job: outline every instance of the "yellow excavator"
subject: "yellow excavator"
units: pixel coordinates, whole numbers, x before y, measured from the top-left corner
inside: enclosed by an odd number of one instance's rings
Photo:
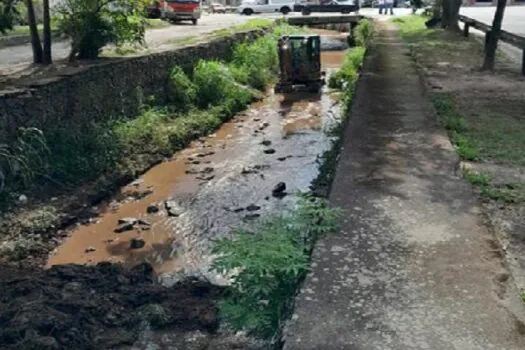
[[[280,38],[278,42],[278,48],[280,68],[279,82],[275,86],[275,93],[286,93],[298,91],[319,92],[325,83],[324,74],[321,70],[320,43],[320,35],[287,35]]]

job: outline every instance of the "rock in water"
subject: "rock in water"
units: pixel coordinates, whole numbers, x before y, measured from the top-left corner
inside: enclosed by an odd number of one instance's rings
[[[87,253],[88,253],[96,251],[96,248],[91,246],[90,246],[86,248],[85,251]]]
[[[273,143],[269,140],[264,140],[260,143],[265,146],[269,146]]]
[[[127,231],[133,230],[134,226],[134,223],[128,222],[127,222],[119,225],[114,231],[116,233],[121,233]]]
[[[286,184],[283,182],[281,182],[277,184],[272,191],[272,195],[275,197],[283,197],[285,194],[286,188]]]
[[[254,204],[250,204],[247,208],[246,206],[246,210],[250,212],[257,211],[261,209],[261,207]]]
[[[145,245],[145,241],[144,239],[139,237],[140,238],[132,238],[130,241],[130,249],[139,249],[144,247]]]
[[[274,154],[276,152],[275,149],[269,148],[270,149],[265,149],[264,152],[266,154]]]
[[[153,214],[159,212],[159,209],[157,205],[152,204],[147,207],[147,213],[149,214]]]

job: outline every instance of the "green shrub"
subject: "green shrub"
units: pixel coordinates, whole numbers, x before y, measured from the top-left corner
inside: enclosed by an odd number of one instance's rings
[[[184,72],[181,67],[175,66],[170,73],[168,85],[168,102],[173,105],[182,110],[189,110],[195,104],[197,95],[196,87],[190,79]]]
[[[225,103],[231,103],[230,100],[240,100],[244,101],[251,98],[251,94],[248,90],[237,83],[228,67],[223,63],[216,61],[206,61],[200,60],[194,68],[193,81],[196,87],[197,93],[197,103],[200,108],[204,108]]]
[[[315,240],[321,235],[336,231],[336,219],[340,212],[328,207],[324,201],[303,196],[297,209],[288,215],[278,216],[256,225],[251,229],[238,231],[234,240],[224,239],[217,243],[214,252],[219,255],[213,264],[216,270],[224,274],[234,273],[232,284],[227,288],[225,299],[220,306],[222,315],[235,330],[243,329],[264,337],[269,337],[275,333],[289,307],[289,303],[294,294],[299,280],[307,272],[309,252]]]
[[[99,55],[103,47],[110,43],[120,44],[125,43],[142,43],[145,33],[146,21],[142,14],[143,6],[140,0],[69,0],[58,4],[56,8],[57,14],[57,22],[59,30],[71,39],[71,46],[70,59],[94,59]]]
[[[375,34],[372,22],[366,19],[362,19],[354,30],[355,41],[358,46],[367,47],[372,43]]]

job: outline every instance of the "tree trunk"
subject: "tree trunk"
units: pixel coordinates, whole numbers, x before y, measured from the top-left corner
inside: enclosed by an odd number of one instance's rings
[[[26,4],[28,13],[28,20],[30,29],[33,54],[33,63],[43,63],[43,53],[40,39],[37,26],[35,14],[32,0],[26,0]]]
[[[445,29],[447,28],[449,24],[450,14],[450,2],[453,0],[442,0],[441,20],[441,26],[444,30]]]
[[[501,27],[507,0],[498,0],[497,7],[493,21],[492,28],[490,35],[486,43],[485,52],[485,56],[483,65],[481,69],[484,70],[493,70],[495,65],[495,59],[497,47],[498,42],[501,31]]]
[[[43,64],[52,64],[52,56],[51,45],[52,47],[51,38],[51,28],[50,17],[49,0],[43,0]]]
[[[448,0],[450,1],[449,6],[449,15],[447,29],[453,31],[460,31],[459,22],[459,12],[462,2],[462,0]]]

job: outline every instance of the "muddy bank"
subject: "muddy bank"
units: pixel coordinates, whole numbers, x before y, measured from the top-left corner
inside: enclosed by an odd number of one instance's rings
[[[48,266],[69,263],[91,264],[101,261],[121,262],[131,266],[142,261],[149,261],[168,285],[187,275],[202,275],[216,283],[222,283],[218,277],[208,271],[212,257],[208,253],[214,240],[228,236],[232,230],[259,218],[282,212],[293,205],[295,192],[309,190],[310,183],[318,174],[318,157],[330,147],[331,137],[326,134],[339,120],[339,106],[328,94],[308,94],[272,95],[224,125],[217,133],[199,141],[170,160],[152,169],[136,182],[124,188],[120,198],[100,205],[100,216],[74,230],[71,235],[49,259]],[[148,222],[147,226],[137,225],[123,232],[117,232],[120,220],[131,217]],[[273,190],[280,183],[285,183],[287,195],[273,196]],[[128,198],[128,194],[134,191],[143,192],[149,190],[153,192],[141,199]],[[144,247],[131,249],[130,242],[134,239],[144,239]]]
[[[327,134],[340,120],[339,102],[324,91],[318,94],[269,95],[267,99],[254,104],[208,137],[200,138],[183,151],[176,153],[118,191],[116,196],[97,205],[79,206],[82,214],[76,225],[60,232],[61,237],[67,238],[49,258],[46,271],[17,271],[13,280],[8,269],[0,275],[0,286],[10,292],[1,300],[7,311],[0,317],[5,326],[0,343],[15,348],[34,346],[38,348],[108,348],[134,344],[134,348],[243,349],[260,348],[260,344],[242,335],[219,331],[215,302],[220,293],[219,285],[226,282],[210,270],[210,248],[218,238],[229,237],[234,229],[293,207],[297,191],[307,191],[319,171],[319,156],[330,148],[332,138]],[[340,66],[344,52],[325,53],[322,57],[324,69],[330,70]],[[49,321],[47,315],[56,316],[60,331],[39,326]],[[60,244],[60,238],[52,238],[53,245]],[[86,266],[63,265],[70,263],[82,264]],[[122,263],[124,267],[105,262]],[[84,345],[77,346],[77,337]],[[34,302],[35,308],[26,308]]]
[[[0,286],[2,293],[0,300],[0,342],[2,349],[109,349],[133,344],[137,338],[137,333],[146,327],[159,328],[170,327],[170,329],[188,332],[199,331],[205,334],[213,334],[217,329],[219,324],[215,302],[221,293],[221,289],[200,281],[188,279],[170,288],[164,287],[158,284],[152,268],[147,264],[142,264],[130,269],[124,269],[120,266],[108,263],[102,263],[95,266],[64,265],[54,267],[45,271],[28,271],[0,268]]]

